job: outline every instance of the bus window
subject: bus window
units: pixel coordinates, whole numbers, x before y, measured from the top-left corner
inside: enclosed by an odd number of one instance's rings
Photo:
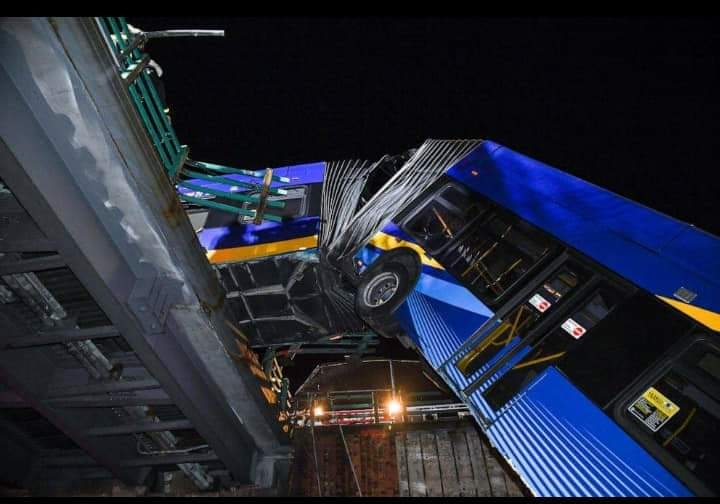
[[[447,186],[431,199],[419,212],[412,216],[405,226],[408,232],[417,238],[429,253],[438,251],[451,240],[473,219],[485,211],[489,205],[453,186]]]
[[[692,323],[680,312],[672,308],[645,291],[636,290],[607,316],[602,323],[594,327],[592,337],[582,338],[580,348],[566,355],[557,366],[586,396],[602,408],[608,408],[622,391],[645,370],[662,356],[672,346],[682,339],[692,327]],[[633,286],[627,286],[630,291]]]
[[[552,275],[535,290],[525,302],[521,304],[507,315],[498,326],[471,351],[457,363],[458,369],[469,377],[485,364],[490,362],[498,353],[517,337],[524,337],[546,313],[553,312],[552,308],[569,292],[577,287],[584,276],[579,276],[575,267],[568,264]]]
[[[269,195],[267,199],[268,202],[283,201],[285,204],[283,208],[274,208],[268,209],[268,212],[284,218],[296,218],[304,215],[306,203],[306,186],[297,186],[299,187],[286,188],[286,194],[282,195]]]
[[[563,317],[561,324],[534,345],[528,354],[483,393],[485,398],[490,406],[498,410],[527,385],[548,366],[560,362],[567,353],[571,352],[585,340],[592,337],[591,329],[607,316],[623,297],[621,293],[607,286],[603,286],[596,290],[576,309],[572,311],[570,317]]]
[[[691,488],[696,487],[695,478],[716,494],[720,493],[720,481],[717,477],[720,472],[720,367],[720,350],[704,341],[696,341],[682,354],[663,375],[638,389],[622,406],[622,413],[630,427],[630,433],[640,434],[640,441],[653,443],[655,449],[669,459],[669,466],[681,466],[679,477],[686,476],[686,482]]]
[[[547,256],[552,246],[549,240],[518,219],[508,214],[495,212],[487,218],[478,220],[456,240],[458,244],[438,259],[455,277],[459,279],[486,304],[493,304],[537,265],[542,258]]]
[[[270,207],[266,208],[266,212],[280,217],[284,220],[288,220],[306,215],[308,206],[307,187],[303,185],[294,187],[284,188],[287,192],[282,195],[269,195],[267,199],[269,202],[282,201],[285,203],[284,208]],[[254,218],[233,213],[222,210],[210,209],[207,217],[203,224],[205,228],[221,227],[230,226],[237,224],[247,224],[252,222]],[[237,206],[237,202],[221,197],[217,197],[215,202]],[[257,203],[244,202],[240,208],[247,210],[257,209]],[[249,190],[236,193],[239,194],[258,197],[260,194],[256,191]]]

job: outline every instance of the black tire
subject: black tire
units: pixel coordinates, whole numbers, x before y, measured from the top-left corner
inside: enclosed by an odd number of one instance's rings
[[[358,315],[374,329],[385,336],[392,337],[400,328],[391,315],[404,301],[407,296],[414,288],[419,278],[421,270],[421,261],[416,252],[409,248],[401,247],[387,252],[377,259],[361,276],[355,297],[355,305]]]

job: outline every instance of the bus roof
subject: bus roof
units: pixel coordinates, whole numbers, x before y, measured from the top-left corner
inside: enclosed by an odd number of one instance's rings
[[[448,171],[449,175],[592,258],[716,330],[720,328],[720,239],[704,231],[516,152],[491,141],[486,141]],[[698,295],[689,303],[679,301],[674,295],[681,286]]]

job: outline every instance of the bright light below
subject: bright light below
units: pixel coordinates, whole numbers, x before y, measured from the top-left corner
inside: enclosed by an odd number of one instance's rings
[[[316,406],[313,411],[313,413],[315,417],[319,417],[324,415],[324,409],[320,406]]]
[[[401,403],[398,399],[394,398],[387,403],[387,410],[389,414],[389,415],[393,416],[399,414],[402,410],[402,405]]]

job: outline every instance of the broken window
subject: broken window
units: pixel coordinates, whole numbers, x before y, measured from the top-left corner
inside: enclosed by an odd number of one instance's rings
[[[498,210],[490,213],[487,217],[478,220],[457,239],[457,245],[450,250],[439,260],[454,276],[460,280],[484,302],[491,304],[502,296],[521,279],[527,275],[553,248],[552,243],[546,238],[519,219]]]
[[[421,211],[415,214],[406,225],[407,230],[416,237],[429,253],[437,252],[455,238],[462,229],[473,219],[484,212],[488,206],[472,195],[454,186],[447,186],[428,202]]]

